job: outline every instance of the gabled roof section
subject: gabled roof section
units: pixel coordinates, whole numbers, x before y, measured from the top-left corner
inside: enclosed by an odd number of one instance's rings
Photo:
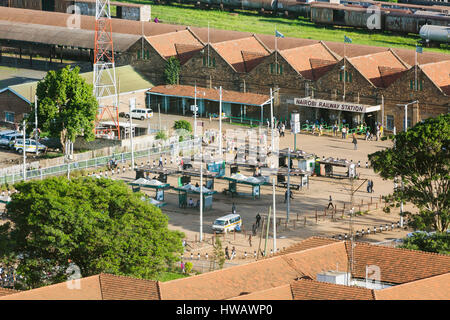
[[[243,294],[239,296],[232,298],[228,300],[293,300],[293,296],[290,284],[286,284],[281,286],[251,293],[247,294]]]
[[[297,252],[317,247],[319,247],[330,244],[339,242],[339,240],[331,239],[332,238],[316,237],[311,237],[294,244],[283,251],[275,255],[283,255],[295,252]]]
[[[293,282],[291,285],[294,300],[374,300],[373,290],[359,287],[334,284],[321,282],[313,280],[301,279]]]
[[[160,300],[159,286],[157,282],[152,280],[138,279],[130,277],[107,274],[100,274],[99,279],[101,288],[102,298],[104,300]]]
[[[241,73],[248,72],[246,65],[250,66],[254,68],[258,61],[262,61],[261,56],[265,56],[269,55],[269,51],[261,42],[261,41],[254,36],[246,38],[226,41],[212,44],[211,45],[219,55],[233,67],[235,71]],[[253,54],[251,56],[247,54],[243,54],[243,50],[245,52],[250,52]]]
[[[163,58],[167,59],[174,56],[178,56],[179,52],[182,54],[183,62],[188,61],[184,59],[188,53],[191,57],[196,51],[200,51],[204,44],[188,29],[185,30],[177,31],[164,34],[147,37],[147,40],[151,45]]]
[[[188,44],[180,44],[176,43],[175,46],[176,51],[178,59],[179,60],[181,65],[182,65],[188,61],[194,54],[202,50],[203,46],[202,45]]]
[[[362,242],[356,242],[354,249],[354,262],[353,277],[362,279],[366,277],[366,266],[374,265],[380,268],[381,277],[380,281],[389,283],[400,284],[415,281],[426,278],[439,275],[450,272],[450,256],[414,250],[387,247],[367,244]],[[347,242],[346,244],[348,252],[351,243]]]
[[[450,95],[450,60],[442,61],[443,62],[432,63],[421,65],[419,67],[431,81],[447,95]]]
[[[379,290],[375,290],[374,293],[377,300],[450,300],[450,273],[445,274],[436,276],[416,281],[395,286]]]
[[[5,87],[7,88],[0,89],[0,93],[2,93],[8,91],[12,92],[14,94],[27,103],[32,103],[29,100],[19,93],[10,87]]]
[[[411,67],[405,63],[395,54],[390,50],[386,51],[352,58],[347,59],[361,74],[376,87],[381,88],[385,88],[398,78],[403,72],[408,70]]]
[[[266,56],[267,55],[261,52],[257,52],[241,51],[243,62],[244,60],[244,67],[246,72],[250,72],[256,66],[261,63]]]
[[[291,66],[306,79],[312,80],[316,80],[336,64],[338,60],[323,43],[314,44],[280,51],[280,53]]]

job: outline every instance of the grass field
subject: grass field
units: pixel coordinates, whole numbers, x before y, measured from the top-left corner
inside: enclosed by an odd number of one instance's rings
[[[396,47],[414,49],[417,42],[420,39],[418,35],[411,34],[407,36],[384,33],[346,27],[320,26],[314,24],[306,18],[291,19],[266,15],[266,17],[256,12],[237,10],[233,13],[216,9],[212,10],[204,10],[195,8],[189,5],[176,4],[168,5],[153,5],[151,1],[122,1],[126,2],[150,4],[152,12],[152,18],[156,17],[164,23],[190,25],[188,26],[207,27],[209,22],[210,28],[240,31],[265,34],[274,34],[275,26],[285,37],[294,37],[330,41],[343,41],[345,35],[351,38],[355,44],[360,44],[389,47]],[[438,48],[425,48],[424,51],[434,51],[446,53],[450,53],[450,46]]]

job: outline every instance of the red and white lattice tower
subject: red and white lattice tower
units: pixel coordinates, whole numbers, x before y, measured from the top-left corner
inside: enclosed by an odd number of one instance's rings
[[[110,135],[114,134],[115,138],[120,139],[119,114],[118,110],[117,91],[114,56],[110,8],[110,0],[96,0],[95,44],[94,51],[94,68],[93,77],[94,95],[99,103],[99,107],[96,119],[95,128],[95,132],[97,136]],[[114,124],[102,128],[101,122],[107,119]],[[108,97],[109,103],[102,102],[102,97]]]

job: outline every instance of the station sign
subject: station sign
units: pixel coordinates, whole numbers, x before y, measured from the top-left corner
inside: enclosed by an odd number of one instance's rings
[[[323,100],[319,99],[303,98],[294,98],[294,104],[296,105],[316,108],[320,108],[333,110],[354,112],[367,113],[380,110],[381,106],[379,105],[375,106],[360,104],[352,103],[337,101]]]

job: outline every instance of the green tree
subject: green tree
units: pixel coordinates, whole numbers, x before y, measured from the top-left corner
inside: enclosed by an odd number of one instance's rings
[[[72,69],[68,66],[57,71],[49,71],[43,80],[39,81],[37,85],[36,93],[38,100],[38,125],[41,130],[49,132],[51,137],[59,138],[64,153],[67,140],[74,142],[77,136],[83,135],[88,142],[95,138],[94,129],[94,123],[98,108],[98,104],[96,99],[93,94],[93,89],[92,85],[87,84],[83,78],[79,76],[79,66]],[[28,124],[29,128],[34,128],[34,108],[28,119]]]
[[[173,128],[176,130],[184,130],[189,132],[190,133],[193,131],[192,126],[190,122],[186,120],[178,120],[174,122]]]
[[[183,233],[168,230],[168,219],[160,209],[141,199],[142,193],[133,193],[124,182],[101,178],[81,177],[69,180],[62,177],[56,177],[39,181],[21,182],[15,185],[18,192],[13,195],[11,202],[7,204],[6,216],[10,221],[0,227],[0,260],[9,263],[14,260],[17,265],[17,274],[23,276],[22,283],[17,284],[22,288],[33,288],[67,280],[66,271],[69,265],[69,259],[80,268],[81,276],[86,277],[104,272],[141,278],[153,278],[172,267],[183,251],[182,243]]]
[[[219,265],[220,269],[222,269],[225,262],[225,254],[222,247],[222,243],[219,237],[216,237],[214,247],[213,245],[214,250],[213,257],[212,256],[213,261],[217,263]]]
[[[436,233],[429,235],[423,233],[419,233],[415,234],[411,237],[405,238],[403,243],[400,247],[409,249],[418,250],[437,253],[444,254],[450,254],[450,233],[444,232],[446,233]]]
[[[394,146],[369,155],[369,159],[375,171],[380,174],[382,178],[392,180],[399,177],[401,183],[395,192],[385,198],[391,202],[391,206],[398,206],[400,202],[410,202],[420,211],[416,214],[407,211],[403,214],[411,219],[413,228],[427,231],[434,230],[444,232],[449,226],[449,205],[450,201],[449,190],[449,169],[450,157],[449,153],[450,129],[450,113],[431,118],[417,124],[406,132],[402,132],[394,136]]]
[[[167,61],[164,71],[164,77],[167,84],[171,84],[173,85],[178,84],[179,80],[180,64],[179,60],[175,57],[170,57]]]

